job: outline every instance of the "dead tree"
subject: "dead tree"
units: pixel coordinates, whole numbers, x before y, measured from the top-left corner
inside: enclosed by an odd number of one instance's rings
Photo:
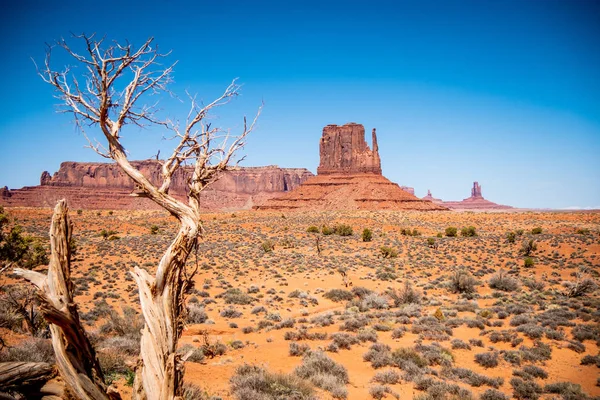
[[[57,366],[69,393],[80,399],[102,400],[115,399],[121,399],[117,393],[110,393],[104,379],[100,364],[93,348],[80,322],[76,304],[73,301],[74,286],[70,278],[71,273],[70,256],[70,243],[72,235],[72,227],[65,201],[61,199],[55,207],[50,230],[51,257],[47,275],[35,271],[16,268],[15,273],[23,277],[35,285],[38,289],[38,296],[40,300],[40,311],[44,317],[50,324],[52,343],[56,357]]]
[[[148,198],[166,210],[179,221],[179,231],[159,262],[155,277],[137,267],[131,273],[137,283],[145,326],[142,331],[140,357],[135,377],[133,399],[166,400],[175,399],[182,395],[183,363],[176,351],[184,323],[184,296],[190,286],[193,274],[186,271],[185,264],[202,231],[200,216],[200,193],[231,165],[237,151],[243,147],[248,134],[253,130],[261,109],[248,126],[245,117],[241,132],[230,140],[229,132],[206,122],[207,116],[214,108],[225,105],[239,94],[240,88],[235,79],[217,99],[206,105],[200,104],[190,95],[191,107],[184,127],[168,119],[160,119],[157,113],[156,103],[149,105],[143,102],[149,94],[170,93],[168,86],[175,63],[165,66],[161,63],[167,55],[159,52],[152,37],[137,49],[131,45],[105,44],[103,39],[96,39],[92,36],[81,35],[74,37],[83,45],[80,53],[62,39],[48,49],[44,65],[38,71],[43,80],[54,87],[65,112],[72,114],[78,127],[84,134],[90,147],[102,156],[113,160],[136,183],[137,195]],[[143,127],[150,125],[166,129],[175,141],[174,149],[165,161],[157,160],[161,165],[160,183],[154,184],[131,164],[122,141],[122,129],[128,125]],[[191,175],[188,181],[188,200],[182,202],[168,193],[174,174],[184,165],[191,165]],[[64,50],[83,69],[83,73],[67,68],[61,71],[52,70],[50,61],[52,50],[57,47]],[[90,127],[99,127],[105,139],[101,142],[91,139],[83,129]]]

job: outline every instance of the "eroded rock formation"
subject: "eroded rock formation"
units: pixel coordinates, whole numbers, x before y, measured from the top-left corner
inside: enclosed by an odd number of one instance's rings
[[[471,196],[461,201],[446,201],[441,204],[451,209],[456,210],[499,210],[512,209],[513,207],[498,204],[485,199],[482,194],[481,186],[478,182],[474,182],[471,191]]]
[[[380,209],[401,210],[445,210],[446,208],[418,198],[382,176],[375,128],[372,133],[373,143],[373,151],[368,147],[364,138],[365,132],[363,125],[351,123],[342,126],[328,125],[323,130],[320,146],[320,163],[317,176],[311,177],[293,191],[273,198],[254,208],[264,210],[376,210]]]
[[[156,208],[155,204],[147,199],[129,196],[134,189],[134,184],[115,164],[64,162],[53,176],[45,170],[41,175],[40,186],[28,187],[16,190],[0,189],[0,203],[8,206],[53,207],[58,199],[66,198],[71,208],[104,209],[141,209]],[[224,173],[222,177],[202,193],[201,202],[206,209],[239,209],[248,208],[278,194],[294,189],[314,174],[305,169],[280,168],[276,166],[237,168]],[[155,160],[133,161],[132,164],[152,182],[158,184],[160,173],[160,164]],[[191,172],[183,168],[173,178],[170,193],[179,198],[186,198],[187,180]]]
[[[370,149],[365,140],[365,130],[362,124],[350,123],[342,126],[334,125],[328,125],[323,129],[323,133],[320,142],[320,164],[317,170],[318,175],[323,175],[341,173],[371,173],[381,175],[381,161],[379,156],[377,138],[375,128],[372,132],[372,140],[373,150]]]
[[[441,204],[443,202],[441,199],[435,198],[432,195],[430,190],[428,190],[427,193],[427,195],[422,198],[423,200],[430,201],[437,204]]]

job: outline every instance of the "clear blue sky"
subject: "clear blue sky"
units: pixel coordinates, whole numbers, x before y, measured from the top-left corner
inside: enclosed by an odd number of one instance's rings
[[[171,60],[178,60],[173,90],[182,95],[186,89],[209,101],[236,76],[244,84],[242,97],[220,114],[219,125],[239,127],[242,114],[252,115],[263,99],[265,110],[246,150],[246,166],[277,164],[283,167],[306,167],[315,173],[318,162],[318,143],[323,125],[362,122],[368,132],[377,127],[384,175],[402,185],[413,186],[420,197],[430,188],[435,196],[449,201],[468,197],[473,180],[480,182],[486,199],[519,207],[600,207],[600,2],[579,0],[489,1],[296,1],[260,2],[154,0],[138,1],[20,1],[4,2],[0,20],[0,82],[3,92],[0,102],[0,185],[12,188],[38,184],[41,171],[55,172],[62,161],[100,161],[73,127],[69,116],[56,114],[52,89],[38,78],[30,57],[43,61],[45,43],[75,32],[97,33],[116,40],[126,39],[137,45],[151,35],[162,49],[173,51]],[[170,145],[160,140],[160,132],[129,132],[125,142],[134,159],[148,158]],[[188,109],[175,101],[164,102],[166,114],[184,119]]]

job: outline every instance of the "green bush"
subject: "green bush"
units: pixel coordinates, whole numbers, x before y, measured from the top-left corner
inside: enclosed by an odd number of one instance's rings
[[[387,246],[381,246],[380,248],[380,252],[383,258],[394,258],[398,256],[398,251],[395,249],[391,247]]]
[[[526,257],[524,260],[524,267],[526,268],[530,268],[534,266],[535,264],[535,263],[534,259],[530,257]]]
[[[349,225],[344,224],[340,224],[335,226],[334,231],[337,235],[342,236],[350,236],[353,234],[353,230],[351,226]]]
[[[525,240],[522,244],[522,246],[519,252],[525,256],[530,256],[533,252],[537,250],[537,246],[536,242],[532,239],[528,240]]]
[[[506,234],[506,238],[508,243],[515,243],[516,237],[516,233],[511,231]]]
[[[476,229],[476,228],[472,226],[467,226],[469,227],[463,227],[461,230],[461,236],[466,237],[472,237],[477,236]]]
[[[322,230],[322,234],[325,235],[331,235],[335,233],[335,231],[334,229],[329,227],[325,225],[323,225]]]
[[[263,242],[262,242],[261,246],[262,250],[266,253],[272,252],[275,248],[275,242],[269,239],[268,239]]]
[[[457,228],[455,227],[450,226],[445,229],[445,235],[448,237],[456,237],[457,233]]]
[[[159,230],[159,227],[156,225],[152,225],[150,228],[150,233],[154,235],[158,234]]]
[[[314,226],[310,226],[307,230],[308,233],[319,233],[319,229],[318,227],[313,225]]]
[[[535,235],[536,234],[540,234],[542,233],[542,229],[541,227],[537,227],[532,229],[531,233]]]
[[[363,242],[370,242],[372,239],[372,232],[370,229],[366,228],[365,228],[362,233],[362,238]]]

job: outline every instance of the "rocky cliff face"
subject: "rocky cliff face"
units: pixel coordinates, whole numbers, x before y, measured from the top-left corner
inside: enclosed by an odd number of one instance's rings
[[[477,183],[479,182],[475,182],[473,183],[473,187],[471,190],[471,198],[483,198],[481,190],[481,186]]]
[[[42,173],[39,186],[13,190],[4,189],[0,191],[0,203],[10,206],[22,206],[39,207],[54,206],[55,200],[65,197],[72,208],[111,209],[138,209],[156,208],[150,200],[128,196],[134,189],[134,183],[115,164],[63,162],[57,172],[52,175],[46,171]],[[278,194],[292,190],[314,174],[305,169],[280,168],[276,166],[262,167],[236,168],[226,172],[202,193],[201,204],[207,209],[239,209],[248,208]],[[156,160],[132,161],[132,164],[152,182],[159,185],[160,179],[160,165]],[[191,174],[191,169],[183,168],[173,177],[170,193],[179,198],[185,199],[187,192],[187,180]]]
[[[329,125],[324,128],[320,144],[320,163],[317,176],[312,177],[291,192],[278,195],[260,205],[255,206],[254,209],[267,210],[310,211],[319,210],[444,210],[447,208],[414,197],[414,189],[407,187],[401,187],[382,176],[376,133],[374,128],[372,133],[373,151],[368,147],[365,140],[365,131],[362,125],[351,123],[341,126]]]
[[[349,123],[342,126],[334,125],[327,125],[323,130],[322,137],[320,141],[320,163],[317,172],[320,175],[339,173],[372,173],[382,175],[380,156],[379,158],[376,130],[373,128],[372,135],[373,150],[369,148],[365,140],[365,130],[363,125],[353,123]]]
[[[305,169],[280,168],[276,166],[267,166],[265,167],[257,167],[235,168],[223,174],[210,188],[216,190],[238,193],[253,194],[268,192],[285,192],[296,187],[313,174]],[[130,178],[124,174],[116,164],[63,162],[57,172],[51,176],[47,171],[43,172],[40,181],[42,186],[78,187],[133,190],[134,185]],[[154,160],[146,160],[142,161],[133,161],[132,165],[141,172],[155,185],[160,185],[160,164]],[[187,181],[192,173],[191,168],[182,168],[173,176],[170,192],[174,194],[185,195],[187,191]]]

